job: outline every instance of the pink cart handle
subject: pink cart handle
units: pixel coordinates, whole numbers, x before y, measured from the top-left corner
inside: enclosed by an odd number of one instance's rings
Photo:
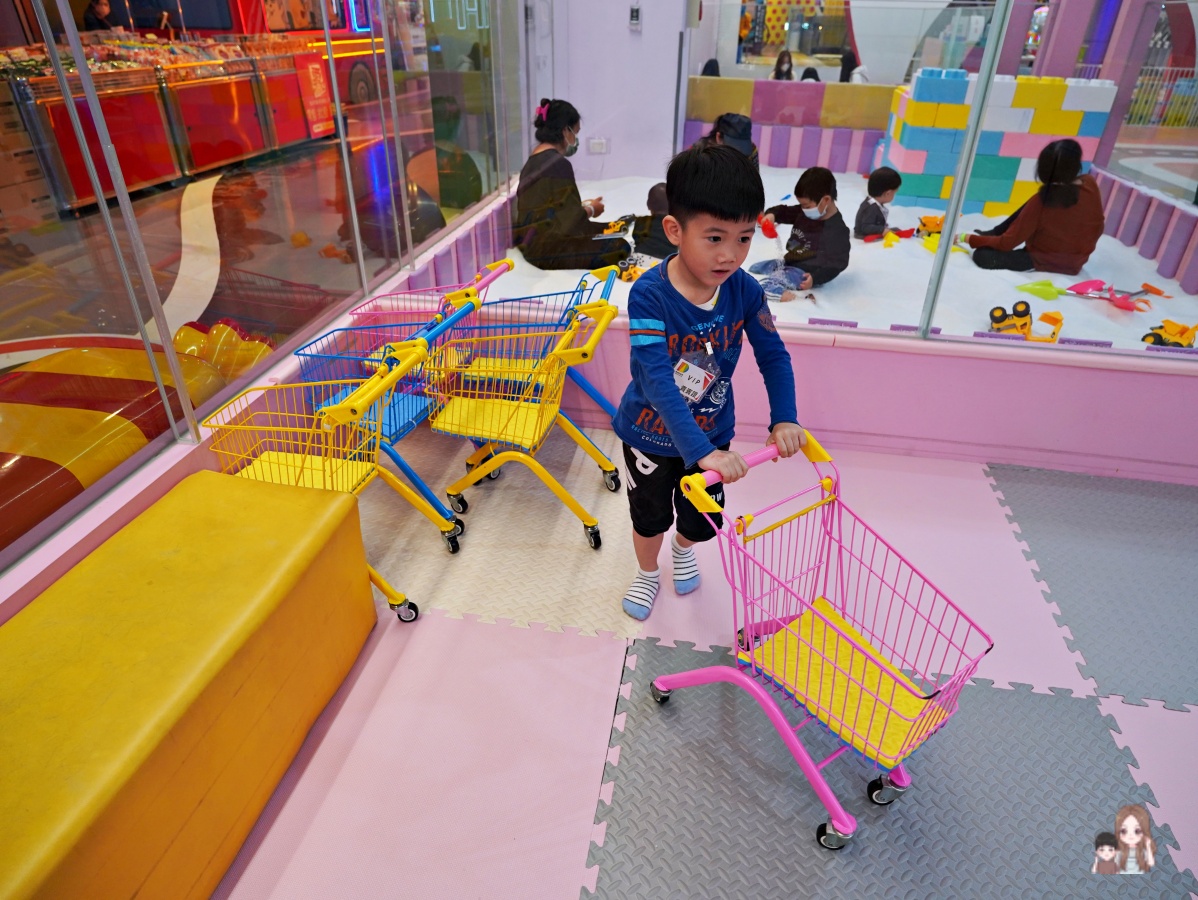
[[[708,494],[707,489],[721,481],[722,477],[718,471],[709,470],[682,477],[681,487],[685,495],[699,511],[710,513],[720,512],[722,507]],[[806,442],[801,449],[808,460],[814,464],[825,462],[831,462],[832,458],[808,431],[804,431]],[[770,445],[744,455],[743,459],[750,469],[779,457],[777,446]]]
[[[750,469],[755,467],[778,457],[778,448],[774,445],[770,445],[746,454],[742,457]],[[700,473],[707,488],[713,486],[721,481],[722,477],[718,471],[708,470]]]
[[[475,282],[472,287],[480,291],[495,281],[503,274],[514,269],[514,262],[510,258],[506,258],[487,265],[475,276]]]

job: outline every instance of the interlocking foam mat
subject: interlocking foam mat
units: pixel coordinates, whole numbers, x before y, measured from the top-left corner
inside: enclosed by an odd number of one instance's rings
[[[1039,571],[1039,578],[1060,610],[1059,620],[1074,636],[1070,646],[1084,657],[1083,674],[1094,679],[1101,695],[1118,694],[1133,704],[1146,699],[1162,700],[1170,710],[1198,703],[1198,617],[1194,613],[1198,579],[1198,488],[1152,482],[1099,477],[994,464],[988,470]]]
[[[1027,689],[999,690],[984,682],[964,689],[958,714],[908,762],[915,785],[889,807],[874,807],[864,795],[875,770],[848,753],[824,770],[834,791],[858,821],[858,833],[845,849],[832,853],[817,846],[813,833],[828,817],[771,726],[748,695],[727,684],[677,690],[664,706],[653,702],[648,686],[655,675],[734,661],[729,653],[637,640],[631,647],[605,778],[589,862],[598,868],[595,892],[583,887],[581,898],[815,897],[992,898],[1068,897],[1176,897],[1198,891],[1198,879],[1177,871],[1167,845],[1176,846],[1170,829],[1153,824],[1158,864],[1148,876],[1117,878],[1090,875],[1095,834],[1111,830],[1119,806],[1154,802],[1150,789],[1136,785],[1127,767],[1135,759],[1112,739],[1112,720],[1100,714],[1097,701],[1060,692],[1042,696]],[[836,747],[834,740],[812,723],[799,733],[818,759]]]

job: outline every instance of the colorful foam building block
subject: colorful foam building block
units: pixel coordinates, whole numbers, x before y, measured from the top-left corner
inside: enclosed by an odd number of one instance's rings
[[[1011,106],[1017,108],[1028,108],[1038,110],[1061,110],[1066,94],[1068,86],[1063,78],[1024,76],[1018,76]]]
[[[1109,123],[1109,101],[1104,109],[1063,109],[1068,97],[1072,106],[1099,105],[1099,97],[1114,100],[1108,83],[1022,76],[1018,78],[997,77],[992,85],[964,199],[988,214],[1016,208],[1036,191],[1036,160],[1045,144],[1066,137],[1078,140],[1086,157],[1094,156],[1102,132]],[[970,99],[977,83],[961,70],[920,69],[910,85],[891,92],[889,121],[882,159],[905,176],[901,193],[909,204],[933,205],[949,198],[959,160],[966,147],[965,135],[971,107],[960,99]]]
[[[1079,132],[1082,124],[1084,113],[1075,111],[1064,111],[1053,109],[1035,109],[1029,130],[1030,134],[1076,136]]]
[[[1114,102],[1118,88],[1114,81],[1104,80],[1067,79],[1065,96],[1061,105],[1061,110],[1089,112],[1109,112]]]
[[[968,91],[969,80],[966,71],[959,69],[924,68],[917,72],[912,84],[911,96],[914,101],[942,104],[961,105],[965,104]]]

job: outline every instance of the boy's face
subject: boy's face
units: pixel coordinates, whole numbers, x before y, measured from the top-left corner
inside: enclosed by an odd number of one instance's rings
[[[678,247],[679,258],[691,276],[704,287],[714,289],[723,283],[746,259],[755,230],[755,221],[735,222],[720,219],[705,213],[693,215],[684,226],[670,215],[663,220],[664,229],[669,240]]]
[[[834,203],[830,195],[826,195],[817,201],[802,197],[798,197],[798,203],[801,208],[805,210],[815,209],[820,213],[819,218],[826,218],[829,214],[833,207]]]
[[[1115,857],[1116,851],[1114,847],[1108,846],[1101,846],[1096,851],[1098,858],[1103,861],[1110,861]]]
[[[896,195],[896,190],[892,189],[881,194],[875,198],[879,203],[886,204],[892,203]]]

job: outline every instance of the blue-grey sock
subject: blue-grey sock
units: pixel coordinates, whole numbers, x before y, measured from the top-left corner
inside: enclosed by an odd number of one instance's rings
[[[623,610],[632,617],[639,620],[646,620],[650,613],[660,585],[660,569],[648,572],[638,568],[637,575],[622,601]]]
[[[701,578],[694,553],[693,546],[684,548],[679,545],[676,534],[671,540],[671,544],[673,560],[673,580],[676,593],[682,595],[690,593],[697,589],[701,583]]]

